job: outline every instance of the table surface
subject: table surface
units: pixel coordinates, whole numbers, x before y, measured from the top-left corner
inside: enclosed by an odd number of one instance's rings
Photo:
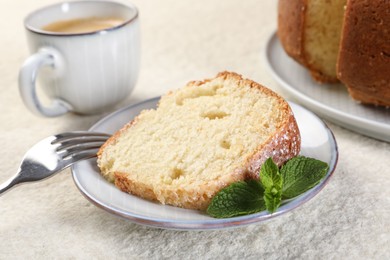
[[[321,259],[390,259],[390,144],[372,139],[355,133],[328,122],[337,140],[340,152],[338,166],[329,185],[312,200],[291,212],[265,222],[231,230],[207,231],[177,231],[156,229],[138,225],[110,214],[89,203],[80,193],[74,184],[69,169],[45,181],[22,185],[0,197],[0,259],[85,258],[105,259],[111,257],[127,259],[137,258],[146,259],[174,258],[178,259],[219,258],[225,259],[242,257],[253,259],[263,258],[274,259],[286,258]],[[138,102],[180,87],[190,80],[209,78],[224,70],[234,71],[265,85],[289,99],[266,70],[262,55],[267,37],[276,29],[277,1],[193,0],[181,1],[133,0],[140,10],[142,53],[139,79],[133,94],[117,107]],[[0,46],[0,135],[2,146],[0,153],[0,183],[14,174],[26,150],[42,138],[56,133],[75,130],[85,130],[105,115],[82,116],[71,114],[55,118],[38,117],[26,109],[19,95],[17,80],[19,68],[28,55],[22,19],[32,10],[57,1],[49,0],[0,0],[1,31]]]

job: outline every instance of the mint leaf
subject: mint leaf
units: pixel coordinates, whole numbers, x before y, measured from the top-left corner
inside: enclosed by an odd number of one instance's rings
[[[273,162],[272,158],[268,158],[264,163],[261,168],[260,173],[260,179],[263,186],[265,190],[264,193],[264,199],[267,210],[271,213],[275,212],[278,207],[280,206],[282,198],[282,194],[283,180],[282,175],[280,174],[278,166]]]
[[[282,181],[278,166],[273,162],[272,158],[268,158],[263,164],[261,167],[260,172],[260,180],[265,190],[266,189],[271,189],[275,186],[282,186]]]
[[[297,196],[301,194],[310,189],[319,183],[322,178],[327,174],[329,167],[327,163],[315,159],[302,156],[298,156],[293,158],[286,163],[281,169],[281,174],[283,178],[283,182],[282,195],[283,199],[289,199]]]
[[[263,188],[257,180],[249,180],[247,181],[242,181],[234,183],[230,185],[223,189],[215,195],[207,209],[207,213],[211,216],[217,218],[225,218],[237,216],[250,214],[265,210],[265,206],[263,198],[264,190]]]

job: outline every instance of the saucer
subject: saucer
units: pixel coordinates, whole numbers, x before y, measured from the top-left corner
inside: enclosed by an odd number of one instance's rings
[[[244,216],[222,219],[213,218],[201,211],[185,209],[161,204],[143,199],[123,192],[107,181],[102,177],[96,164],[96,158],[75,164],[72,168],[73,180],[80,191],[91,203],[115,215],[123,217],[135,223],[159,228],[183,230],[202,230],[234,228],[264,221],[286,213],[303,204],[312,198],[325,187],[333,173],[337,164],[338,154],[336,141],[331,131],[321,119],[311,112],[296,104],[289,102],[296,118],[301,135],[302,140],[301,155],[312,157],[327,162],[329,166],[329,170],[323,180],[316,186],[298,197],[284,202],[273,215],[266,211]],[[155,108],[159,98],[155,98],[119,110],[104,118],[91,127],[89,131],[103,132],[112,134],[139,114],[140,110]]]

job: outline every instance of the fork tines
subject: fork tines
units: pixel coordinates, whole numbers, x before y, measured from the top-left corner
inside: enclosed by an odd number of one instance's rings
[[[56,145],[56,151],[62,159],[66,160],[70,158],[75,159],[76,157],[85,158],[94,157],[97,151],[100,147],[110,136],[110,135],[104,133],[84,132],[70,132],[56,135],[55,138],[51,143],[52,145]]]

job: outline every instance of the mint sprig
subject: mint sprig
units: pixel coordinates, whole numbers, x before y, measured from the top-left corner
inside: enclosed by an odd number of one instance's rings
[[[300,195],[316,185],[325,177],[329,167],[327,163],[312,158],[301,156],[297,156],[288,161],[280,170],[270,157],[268,158],[261,167],[259,176],[260,180],[250,180],[237,182],[230,185],[223,189],[215,195],[206,211],[210,216],[218,218],[225,218],[250,214],[266,210],[271,213],[275,212],[281,204],[283,199],[290,199]]]

